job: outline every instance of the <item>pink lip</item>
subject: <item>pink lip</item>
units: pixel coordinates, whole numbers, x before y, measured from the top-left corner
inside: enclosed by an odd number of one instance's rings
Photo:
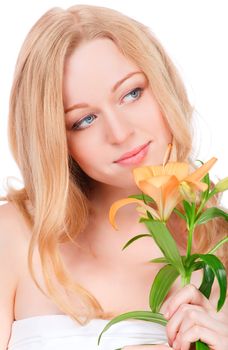
[[[131,151],[124,154],[117,160],[114,162],[116,163],[125,165],[136,164],[140,162],[145,156],[147,153],[149,144],[152,142],[150,140],[149,142],[143,145],[136,148]]]

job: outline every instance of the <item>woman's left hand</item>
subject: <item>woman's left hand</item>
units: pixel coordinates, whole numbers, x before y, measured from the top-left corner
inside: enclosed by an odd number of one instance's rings
[[[169,343],[174,349],[183,350],[189,350],[191,343],[200,340],[208,345],[210,349],[217,350],[228,350],[228,315],[223,310],[217,312],[208,299],[193,285],[189,284],[178,291],[175,295],[171,297],[166,308],[165,316],[168,321],[166,330]]]

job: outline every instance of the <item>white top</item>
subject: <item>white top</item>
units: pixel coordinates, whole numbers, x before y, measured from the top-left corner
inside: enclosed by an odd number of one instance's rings
[[[109,320],[97,319],[92,319],[87,325],[82,326],[74,321],[67,315],[49,315],[45,316],[37,316],[15,321],[13,323],[11,336],[7,350],[116,350],[128,345],[159,344],[167,344],[167,338],[164,326],[154,323],[138,320],[128,320],[122,321],[110,327],[107,331],[103,333],[99,347],[97,343],[99,335]]]

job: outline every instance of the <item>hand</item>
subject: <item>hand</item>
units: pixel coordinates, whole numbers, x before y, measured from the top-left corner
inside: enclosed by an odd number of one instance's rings
[[[222,310],[217,312],[207,298],[193,285],[189,284],[177,292],[174,296],[170,298],[168,306],[166,308],[165,316],[168,321],[166,329],[169,344],[176,350],[189,350],[191,343],[200,340],[207,344],[212,350],[228,350],[228,315]]]

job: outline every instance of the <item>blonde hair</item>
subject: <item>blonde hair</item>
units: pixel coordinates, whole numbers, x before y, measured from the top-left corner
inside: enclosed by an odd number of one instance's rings
[[[192,146],[191,120],[193,109],[188,100],[185,89],[176,69],[163,48],[147,26],[114,10],[102,7],[87,5],[78,5],[65,10],[58,8],[51,9],[40,18],[30,31],[22,47],[17,62],[10,100],[9,122],[8,126],[10,149],[24,179],[24,189],[18,190],[9,187],[6,199],[15,203],[23,214],[32,232],[29,253],[29,267],[35,281],[32,259],[35,247],[38,247],[45,281],[49,295],[64,312],[81,323],[80,316],[73,308],[68,298],[68,293],[77,293],[85,306],[85,314],[86,322],[93,317],[106,317],[99,302],[84,288],[73,281],[65,268],[57,245],[65,240],[74,240],[84,230],[88,222],[89,212],[89,197],[87,192],[89,180],[68,153],[62,90],[64,65],[67,57],[84,41],[88,41],[98,38],[109,38],[116,44],[123,54],[134,62],[145,74],[173,135],[176,152],[174,158],[181,160],[189,159]],[[218,225],[203,238],[204,249],[214,242]],[[56,286],[56,282],[64,288],[64,293]]]

